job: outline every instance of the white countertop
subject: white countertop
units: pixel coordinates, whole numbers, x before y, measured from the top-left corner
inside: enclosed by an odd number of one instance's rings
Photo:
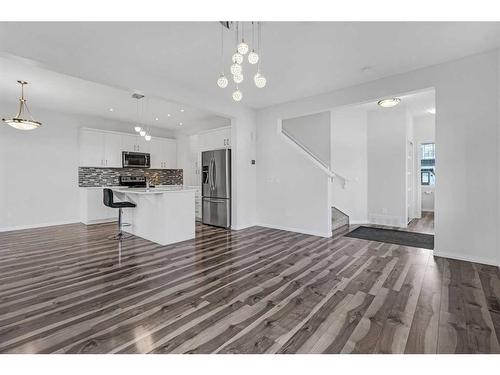
[[[149,188],[150,189],[142,188],[111,187],[112,190],[119,193],[148,195],[153,194],[175,193],[184,192],[196,192],[196,189],[192,188],[189,188],[181,186],[159,186],[161,187]]]

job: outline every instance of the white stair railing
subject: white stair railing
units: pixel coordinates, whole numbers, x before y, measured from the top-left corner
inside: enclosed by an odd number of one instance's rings
[[[312,151],[306,146],[298,140],[292,135],[281,127],[281,122],[278,127],[278,133],[284,141],[290,144],[323,171],[326,175],[332,179],[332,181],[336,180],[340,183],[343,188],[345,188],[346,184],[349,180],[345,177],[331,170],[329,165],[328,165],[322,160]]]

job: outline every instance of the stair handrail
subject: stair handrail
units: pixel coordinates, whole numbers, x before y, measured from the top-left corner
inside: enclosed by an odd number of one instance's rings
[[[332,170],[329,165],[328,165],[316,155],[305,145],[284,129],[282,127],[280,123],[279,129],[279,133],[281,133],[284,138],[291,141],[297,145],[304,152],[313,159],[313,160],[319,167],[322,170],[332,179],[338,178],[341,181],[343,188],[349,180],[344,176]]]

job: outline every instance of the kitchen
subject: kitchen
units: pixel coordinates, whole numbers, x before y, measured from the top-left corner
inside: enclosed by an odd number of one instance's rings
[[[231,152],[230,148],[231,130],[229,126],[218,127],[222,122],[206,120],[201,129],[194,127],[176,131],[175,138],[151,136],[139,126],[131,127],[133,133],[84,127],[80,127],[78,136],[79,154],[78,179],[80,206],[80,222],[87,225],[116,221],[119,217],[117,238],[126,239],[129,233],[162,245],[184,241],[195,237],[196,222],[227,228],[231,228]],[[103,192],[104,188],[111,188],[115,201],[132,203],[135,207],[120,209],[103,204]],[[202,187],[202,173],[204,182]]]

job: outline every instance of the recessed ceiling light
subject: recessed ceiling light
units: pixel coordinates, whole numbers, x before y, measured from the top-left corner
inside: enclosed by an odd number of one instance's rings
[[[167,117],[171,117],[171,114],[167,114]]]
[[[180,109],[180,112],[184,112],[184,109]]]
[[[434,108],[430,108],[432,109],[429,109],[426,111],[430,114],[435,114],[436,113],[436,109]]]
[[[401,102],[401,99],[399,98],[389,98],[387,99],[379,100],[377,103],[378,105],[382,107],[387,108],[393,107],[397,105]]]
[[[158,121],[160,119],[157,117],[156,116],[155,121]]]
[[[109,111],[112,112],[115,110],[113,108],[109,108]]]
[[[182,126],[184,124],[181,122],[178,124]]]

